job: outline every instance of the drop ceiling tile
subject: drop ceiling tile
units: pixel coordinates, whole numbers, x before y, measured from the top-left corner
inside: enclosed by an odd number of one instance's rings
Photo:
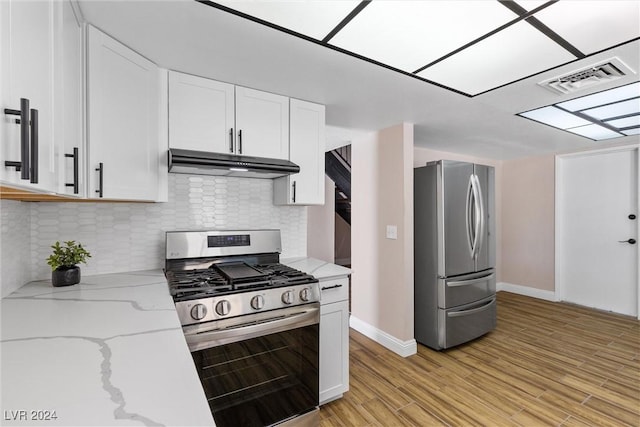
[[[640,97],[640,82],[624,85],[619,87],[584,96],[557,104],[559,106],[570,111],[578,111],[618,101],[629,99],[635,97]]]
[[[631,129],[623,131],[621,132],[624,133],[624,134],[629,136],[632,135],[639,135],[640,133],[640,128],[634,128],[636,129]]]
[[[635,115],[637,116],[633,116],[615,120],[609,121],[606,123],[608,124],[615,127],[619,129],[622,128],[634,126],[640,126],[640,115]]]
[[[483,92],[573,60],[575,57],[526,22],[521,21],[438,63],[420,72],[419,76],[473,95]]]
[[[408,72],[412,72],[475,39],[516,18],[515,14],[496,1],[399,1],[374,1],[365,8],[344,28],[331,40],[330,44]]]
[[[217,3],[235,10],[319,40],[321,40],[353,10],[361,2],[357,0],[297,0],[251,1],[235,0],[233,1],[215,1]]]
[[[553,106],[547,106],[535,110],[519,113],[519,115],[542,123],[562,129],[577,127],[591,124],[591,122],[567,112]]]
[[[633,0],[591,0],[587,1],[560,1],[533,15],[584,53],[590,54],[630,40],[640,36],[640,2]]]
[[[621,137],[621,135],[606,128],[596,124],[592,124],[590,125],[567,129],[567,131],[596,140],[601,140]]]
[[[622,116],[632,114],[640,114],[640,98],[636,98],[634,99],[628,100],[602,106],[582,111],[582,113],[600,120],[604,120]]]

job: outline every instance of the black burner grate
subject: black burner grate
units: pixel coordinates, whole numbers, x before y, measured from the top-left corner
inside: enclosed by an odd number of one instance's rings
[[[201,269],[170,271],[166,271],[170,292],[175,302],[223,295],[232,293],[318,282],[314,277],[293,268],[278,263],[250,265],[243,263],[230,263],[226,264],[213,264],[209,269]]]

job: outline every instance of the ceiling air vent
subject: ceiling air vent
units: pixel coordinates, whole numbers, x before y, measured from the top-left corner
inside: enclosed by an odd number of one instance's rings
[[[565,94],[572,93],[598,85],[610,82],[631,74],[636,74],[629,67],[617,58],[613,58],[588,66],[564,75],[545,80],[537,84],[558,93]]]

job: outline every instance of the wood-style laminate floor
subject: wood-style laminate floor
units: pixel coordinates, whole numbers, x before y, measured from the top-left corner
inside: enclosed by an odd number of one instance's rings
[[[498,292],[498,325],[495,331],[473,342],[440,353],[418,344],[418,354],[403,359],[352,329],[350,336],[350,391],[341,399],[324,405],[320,410],[321,426],[476,426],[640,426],[640,322],[632,318],[561,303],[554,303],[504,292]]]

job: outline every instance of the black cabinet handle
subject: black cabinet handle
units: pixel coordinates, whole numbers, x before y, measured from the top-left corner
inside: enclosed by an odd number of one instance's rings
[[[296,181],[293,181],[292,186],[292,202],[295,203],[296,201]]]
[[[31,147],[30,157],[31,161],[31,170],[30,183],[38,183],[38,176],[39,162],[38,157],[39,135],[38,128],[39,124],[38,117],[38,109],[31,109],[31,119],[30,123],[31,137],[30,139]]]
[[[628,219],[633,220],[637,219],[636,218],[636,215],[634,214],[630,214],[629,216],[628,214]]]
[[[233,141],[233,128],[230,128],[229,136],[230,144],[229,149],[231,154],[232,153],[234,152]]]
[[[339,288],[343,286],[342,284],[335,284],[337,285],[322,287],[321,289],[322,291],[332,289]]]
[[[242,154],[242,130],[239,130],[238,133],[238,154]]]
[[[79,191],[79,152],[78,147],[73,147],[73,154],[69,154],[65,153],[65,158],[73,158],[73,183],[65,183],[65,187],[73,187],[73,193],[78,195]]]
[[[99,172],[99,189],[94,192],[98,193],[100,198],[103,198],[103,182],[104,170],[103,163],[99,163],[99,167],[94,170],[98,172]]]
[[[16,115],[20,116],[20,119],[16,119],[16,123],[21,125],[20,133],[21,161],[5,161],[5,167],[15,167],[17,171],[21,172],[21,180],[31,179],[29,163],[29,132],[30,120],[29,115],[30,111],[29,106],[29,100],[21,97],[20,104],[20,110],[6,109],[3,112],[8,115]]]

